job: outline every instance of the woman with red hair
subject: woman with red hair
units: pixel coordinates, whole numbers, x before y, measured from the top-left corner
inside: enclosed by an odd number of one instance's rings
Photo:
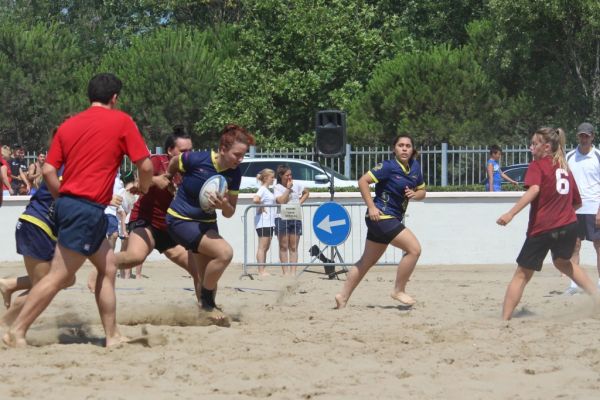
[[[233,257],[233,249],[219,234],[215,209],[220,209],[224,217],[231,218],[235,212],[241,179],[240,165],[250,145],[255,143],[253,136],[240,126],[229,124],[222,130],[218,151],[185,152],[171,159],[167,172],[171,176],[179,172],[183,178],[166,216],[169,234],[178,243],[190,251],[200,269],[201,296],[200,305],[208,314],[209,319],[215,324],[227,326],[229,322],[227,317],[216,307],[215,298],[218,281]],[[213,209],[209,213],[201,208],[199,202],[199,193],[204,183],[214,175],[221,175],[226,179],[228,190],[224,196],[210,196]]]

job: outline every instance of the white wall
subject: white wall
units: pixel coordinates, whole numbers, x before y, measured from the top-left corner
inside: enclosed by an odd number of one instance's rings
[[[495,221],[502,213],[507,212],[523,192],[481,193],[428,193],[424,201],[411,203],[408,210],[407,225],[415,234],[421,243],[423,251],[420,261],[420,265],[443,264],[513,264],[524,241],[528,216],[528,208],[524,210],[506,227],[497,226]],[[0,261],[16,261],[22,258],[15,253],[14,231],[15,223],[27,203],[26,195],[6,199],[0,210]],[[246,206],[251,203],[251,195],[242,193],[236,214],[230,219],[219,217],[220,234],[234,247],[234,261],[243,262],[244,234],[244,226],[242,220]],[[360,256],[366,233],[363,217],[365,208],[356,209],[351,213],[353,224],[352,231],[346,243],[340,249],[346,262],[354,262]],[[307,209],[304,214],[304,236],[299,252],[307,263],[310,259],[306,254],[310,245],[317,243],[310,229],[311,212]],[[249,238],[249,261],[254,262],[254,230],[252,224],[253,210],[250,210],[247,230]],[[595,265],[595,256],[590,243],[585,243],[582,250],[582,264]],[[342,203],[362,201],[357,193],[338,193],[335,200]],[[320,202],[329,200],[329,193],[312,193],[310,202]],[[272,260],[277,261],[277,243],[274,239],[271,249]],[[397,252],[389,253],[390,260],[398,260],[400,256]],[[154,252],[149,259],[162,259],[160,254]]]

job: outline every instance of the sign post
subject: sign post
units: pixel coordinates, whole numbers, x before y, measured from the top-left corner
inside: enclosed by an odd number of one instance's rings
[[[324,249],[317,248],[313,251],[314,245],[311,249],[312,263],[318,259],[324,263],[326,273],[331,280],[339,274],[348,272],[345,267],[339,272],[335,272],[335,264],[336,258],[341,263],[345,263],[337,247],[347,240],[351,230],[351,224],[350,215],[344,207],[336,202],[330,201],[319,206],[314,214],[312,222],[312,227],[316,237],[321,242],[325,244]],[[329,248],[331,257],[328,259],[323,255]],[[304,271],[308,271],[306,266]]]

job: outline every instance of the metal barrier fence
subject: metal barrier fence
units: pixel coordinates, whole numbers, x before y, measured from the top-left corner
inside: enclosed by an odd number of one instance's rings
[[[450,146],[445,142],[438,146],[426,146],[418,149],[419,159],[426,184],[430,186],[467,185],[480,184],[486,177],[486,162],[489,157],[489,148],[485,146]],[[330,159],[316,156],[314,150],[310,148],[282,149],[267,151],[261,151],[252,146],[247,156],[255,158],[296,158],[317,161],[350,179],[357,179],[368,170],[378,163],[391,157],[392,150],[389,146],[352,148],[351,144],[347,144],[346,155],[343,159]],[[527,163],[531,160],[528,146],[505,146],[503,150],[502,166],[523,163]]]
[[[443,142],[440,146],[426,146],[418,149],[420,161],[425,182],[429,186],[468,185],[480,184],[486,177],[486,162],[489,157],[489,151],[487,146],[450,146]],[[348,143],[345,158],[325,158],[316,156],[313,148],[281,149],[263,152],[252,145],[247,156],[253,158],[293,158],[317,161],[350,179],[357,179],[368,170],[378,163],[391,157],[392,151],[390,147],[366,147],[354,148]],[[529,147],[522,146],[507,146],[503,148],[502,166],[524,163],[528,163],[531,159]],[[125,158],[122,164],[121,173],[126,174],[133,170],[134,166],[129,159]],[[36,160],[36,152],[28,152],[26,158],[28,165]],[[567,151],[572,150],[573,146],[567,145]],[[162,152],[161,148],[157,148],[156,153]]]
[[[310,248],[316,244],[321,250],[327,246],[320,242],[315,235],[312,228],[312,222],[315,210],[323,203],[306,203],[301,205],[302,213],[302,232],[298,246],[298,262],[292,263],[283,263],[279,261],[279,243],[277,237],[273,236],[265,263],[256,263],[256,253],[258,246],[258,237],[255,229],[254,218],[256,214],[256,210],[262,207],[277,209],[277,205],[268,206],[262,205],[248,205],[242,218],[244,230],[243,269],[242,277],[246,276],[252,278],[253,273],[249,270],[259,266],[272,267],[297,266],[299,274],[307,270],[315,273],[314,268],[318,268],[324,271],[324,265],[329,265],[320,261],[314,256],[310,256]],[[338,203],[347,209],[352,223],[351,231],[346,241],[337,247],[343,262],[336,260],[331,264],[337,267],[348,267],[354,265],[362,255],[366,238],[367,230],[364,220],[366,208],[363,202],[351,202],[343,203]],[[389,246],[376,265],[397,265],[402,257],[402,250],[398,249],[393,246]],[[331,258],[330,253],[325,253],[326,258]]]

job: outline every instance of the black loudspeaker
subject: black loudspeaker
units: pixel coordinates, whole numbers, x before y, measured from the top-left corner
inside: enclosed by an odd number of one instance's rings
[[[346,151],[346,113],[336,110],[325,110],[317,112],[316,117],[316,149],[317,155],[331,158],[344,156]]]

